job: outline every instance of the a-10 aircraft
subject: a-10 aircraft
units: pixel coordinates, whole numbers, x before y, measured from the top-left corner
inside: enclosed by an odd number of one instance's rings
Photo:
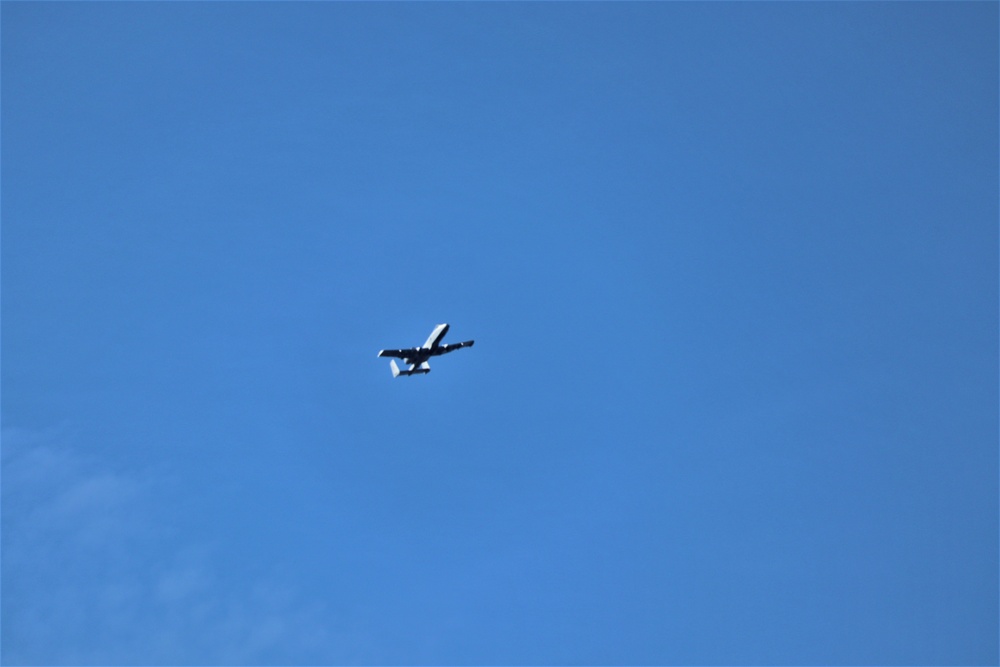
[[[429,373],[431,369],[427,360],[433,356],[438,356],[465,347],[473,347],[474,340],[451,344],[441,344],[440,342],[449,329],[449,324],[439,324],[434,329],[427,340],[421,347],[402,349],[384,349],[379,351],[378,357],[398,357],[411,368],[400,370],[393,358],[390,362],[393,377],[406,376]]]

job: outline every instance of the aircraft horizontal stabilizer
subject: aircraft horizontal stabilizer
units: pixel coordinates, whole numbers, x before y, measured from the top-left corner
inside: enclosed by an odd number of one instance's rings
[[[425,365],[407,370],[403,370],[399,369],[395,361],[391,359],[390,364],[392,372],[394,378],[400,376],[408,376],[420,374],[425,374],[429,373],[431,369]]]

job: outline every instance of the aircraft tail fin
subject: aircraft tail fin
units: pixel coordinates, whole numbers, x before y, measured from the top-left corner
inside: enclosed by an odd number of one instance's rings
[[[399,376],[400,370],[394,359],[390,361],[390,365],[392,374],[394,378]]]

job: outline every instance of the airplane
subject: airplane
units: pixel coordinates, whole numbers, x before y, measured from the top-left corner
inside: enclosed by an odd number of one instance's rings
[[[451,344],[441,344],[440,342],[449,329],[450,324],[439,324],[433,330],[425,343],[420,348],[394,349],[384,349],[379,351],[378,357],[396,357],[401,359],[405,364],[410,365],[409,369],[400,370],[394,359],[390,360],[391,370],[394,378],[401,375],[406,376],[429,373],[431,369],[427,360],[433,356],[438,356],[465,347],[470,347],[474,346],[474,340]]]

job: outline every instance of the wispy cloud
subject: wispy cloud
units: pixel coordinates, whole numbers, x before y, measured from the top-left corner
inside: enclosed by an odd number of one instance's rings
[[[155,471],[118,470],[75,447],[73,437],[64,433],[4,429],[2,436],[2,660],[4,664],[138,665],[143,664],[304,664],[357,662],[357,656],[343,650],[347,637],[338,632],[323,604],[307,597],[284,582],[268,580],[228,583],[219,574],[225,570],[210,545],[191,543],[155,519],[157,494],[165,493],[165,477]]]

